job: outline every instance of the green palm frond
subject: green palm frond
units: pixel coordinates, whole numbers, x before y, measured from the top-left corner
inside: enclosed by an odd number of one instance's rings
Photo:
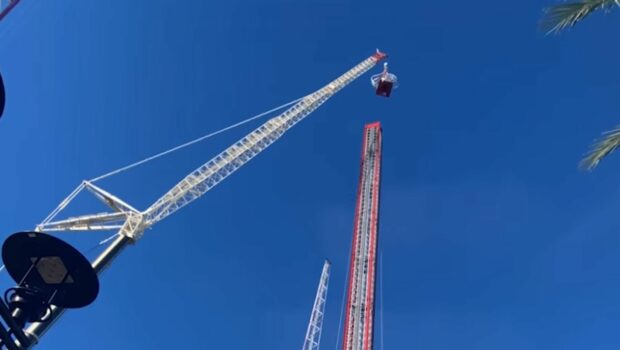
[[[620,126],[618,126],[614,129],[603,133],[603,137],[595,142],[585,158],[581,161],[580,166],[583,169],[587,170],[591,170],[597,166],[601,160],[617,149],[620,145]]]
[[[620,6],[620,0],[582,0],[580,1],[553,6],[545,10],[546,14],[542,21],[541,26],[547,33],[558,33],[565,29],[570,28],[596,10],[602,10],[609,9],[614,5]]]

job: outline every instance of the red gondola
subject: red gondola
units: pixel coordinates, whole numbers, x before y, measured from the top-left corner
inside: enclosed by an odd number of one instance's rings
[[[393,83],[389,81],[381,80],[380,80],[376,88],[376,94],[380,96],[389,97],[393,88]]]
[[[380,96],[389,97],[392,90],[398,87],[398,81],[397,77],[393,74],[388,72],[387,68],[388,64],[384,62],[384,69],[382,73],[375,75],[371,76],[371,83],[376,91],[376,95]]]

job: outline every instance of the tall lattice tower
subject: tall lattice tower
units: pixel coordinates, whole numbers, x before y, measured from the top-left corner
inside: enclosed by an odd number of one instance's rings
[[[361,161],[361,166],[356,208],[348,286],[346,314],[343,341],[343,350],[373,350],[374,305],[378,230],[381,157],[381,140],[382,134],[380,122],[365,125]]]

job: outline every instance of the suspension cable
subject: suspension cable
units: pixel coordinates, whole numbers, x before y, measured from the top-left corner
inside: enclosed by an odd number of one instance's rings
[[[11,38],[7,36],[18,26],[28,27],[29,23],[25,21],[31,22],[34,15],[34,11],[39,9],[41,6],[41,1],[32,0],[26,2],[19,5],[20,10],[19,8],[16,12],[15,7],[7,16],[15,18],[8,21],[6,21],[6,17],[2,21],[7,24],[2,26],[2,30],[0,30],[0,42],[7,43]],[[10,5],[10,2],[7,4]]]
[[[100,241],[96,246],[100,246],[105,244],[118,236],[122,235],[121,234],[120,232],[117,232]]]
[[[40,225],[46,224],[47,223],[54,219],[57,214],[61,211],[80,193],[84,187],[84,183],[81,183],[78,187],[65,198],[51,213],[44,219]]]
[[[262,117],[301,101],[304,98],[302,97],[259,114],[224,128],[179,145],[167,150],[133,163],[107,173],[98,177],[88,180],[91,182],[95,182],[120,173],[171,153],[197,143],[214,136],[245,124]]]

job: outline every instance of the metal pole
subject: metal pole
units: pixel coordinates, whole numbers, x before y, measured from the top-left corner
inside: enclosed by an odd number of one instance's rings
[[[23,349],[28,346],[31,342],[20,328],[22,327],[18,325],[10,311],[3,301],[0,300],[0,314],[2,318],[6,323],[9,329],[15,336],[20,345],[19,349]],[[5,345],[11,349],[11,344],[15,345],[14,341],[13,343],[9,344],[8,343]],[[17,349],[17,347],[14,348]]]
[[[134,241],[130,238],[121,234],[92,262],[92,265],[97,274],[101,274],[108,266],[122,251],[127,246]],[[63,313],[65,309],[53,306],[52,307],[52,311],[49,317],[49,321],[33,323],[25,330],[26,335],[31,338],[31,342],[26,349],[31,349],[54,323],[58,320]]]
[[[5,346],[10,350],[19,350],[17,346],[6,329],[5,329],[3,325],[0,324],[0,337],[3,341],[0,341],[0,348],[1,350],[3,346]]]

